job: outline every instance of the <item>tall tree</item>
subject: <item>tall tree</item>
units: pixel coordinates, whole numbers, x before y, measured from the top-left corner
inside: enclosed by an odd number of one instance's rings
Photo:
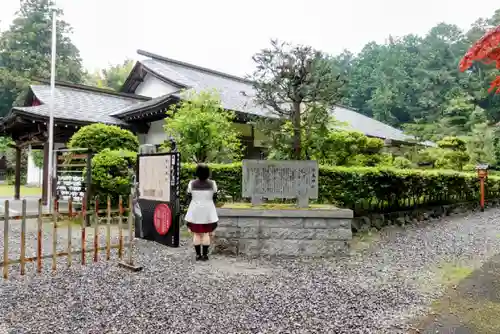
[[[84,74],[79,51],[71,41],[70,37],[72,30],[69,24],[61,19],[62,11],[55,6],[52,0],[21,0],[20,10],[16,13],[16,17],[8,29],[0,34],[0,57],[3,67],[0,71],[0,85],[1,89],[0,108],[0,116],[5,115],[15,102],[21,102],[23,98],[22,93],[30,81],[37,78],[50,78],[51,43],[52,27],[52,15],[54,11],[58,14],[57,31],[57,42],[56,79],[77,83],[82,81]]]
[[[123,63],[119,64],[111,65],[108,68],[97,71],[89,75],[86,79],[86,83],[92,85],[102,88],[106,88],[111,89],[118,91],[120,90],[131,71],[134,65],[134,61],[130,59],[126,59]]]
[[[319,106],[327,110],[331,110],[336,102],[340,101],[340,89],[343,83],[337,69],[327,55],[308,46],[295,46],[290,44],[272,40],[271,47],[262,50],[252,57],[257,66],[251,77],[256,93],[255,99],[257,103],[267,108],[285,122],[289,121],[292,128],[293,136],[292,145],[295,159],[302,159],[303,120],[304,121],[303,113]]]

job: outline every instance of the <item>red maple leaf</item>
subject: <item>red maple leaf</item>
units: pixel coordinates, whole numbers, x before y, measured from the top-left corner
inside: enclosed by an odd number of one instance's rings
[[[500,26],[490,30],[482,37],[470,48],[462,59],[459,64],[460,71],[465,71],[471,67],[474,61],[481,62],[485,64],[495,64],[496,68],[500,70]],[[500,75],[494,80],[493,80],[488,91],[490,92],[495,91],[496,93],[500,93]]]

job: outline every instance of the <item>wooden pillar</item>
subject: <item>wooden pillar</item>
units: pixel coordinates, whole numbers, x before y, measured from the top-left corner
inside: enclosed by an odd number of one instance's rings
[[[43,205],[47,205],[47,200],[48,196],[47,195],[48,187],[48,183],[47,183],[49,178],[48,171],[48,166],[49,148],[49,144],[46,142],[44,145],[43,165],[43,169],[42,190],[42,199]]]
[[[21,148],[17,147],[14,149],[16,150],[15,161],[15,190],[14,199],[19,200],[20,198],[21,175]]]

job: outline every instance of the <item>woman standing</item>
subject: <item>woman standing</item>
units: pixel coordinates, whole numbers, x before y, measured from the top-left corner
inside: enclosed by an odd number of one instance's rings
[[[207,261],[210,242],[210,234],[216,229],[218,220],[215,203],[217,192],[217,186],[215,181],[209,179],[210,173],[209,167],[204,164],[198,164],[196,171],[196,179],[189,182],[187,191],[191,199],[185,219],[188,227],[193,234],[193,242],[196,253],[196,260]]]

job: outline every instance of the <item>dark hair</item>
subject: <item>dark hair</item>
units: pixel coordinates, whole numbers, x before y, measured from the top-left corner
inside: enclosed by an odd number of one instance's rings
[[[210,176],[210,170],[208,166],[205,164],[201,163],[197,165],[196,169],[195,174],[198,178],[199,179],[203,181],[207,180]]]

